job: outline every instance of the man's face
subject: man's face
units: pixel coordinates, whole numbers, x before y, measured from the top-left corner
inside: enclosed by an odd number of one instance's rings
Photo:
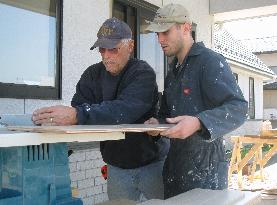
[[[162,32],[157,32],[158,40],[166,56],[173,56],[177,55],[181,51],[184,46],[184,40],[183,36],[184,34],[182,29],[182,25],[173,25],[168,31]]]
[[[102,61],[107,71],[111,73],[112,75],[116,75],[119,74],[127,63],[129,59],[131,52],[132,54],[134,44],[132,40],[126,41],[122,40],[115,48],[109,49],[103,48],[99,48],[99,51],[102,57]]]

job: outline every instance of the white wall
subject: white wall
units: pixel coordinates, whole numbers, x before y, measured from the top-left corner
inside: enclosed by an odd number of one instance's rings
[[[254,96],[255,94],[255,119],[263,119],[263,80],[260,78],[256,77],[256,79],[254,76],[254,81],[255,91]]]

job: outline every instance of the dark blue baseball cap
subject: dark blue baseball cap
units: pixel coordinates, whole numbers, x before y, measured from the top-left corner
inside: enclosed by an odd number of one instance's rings
[[[129,26],[124,22],[114,17],[106,20],[102,25],[99,30],[97,34],[98,39],[90,49],[91,50],[92,50],[97,47],[105,48],[112,49],[110,48],[115,48],[118,43],[123,39],[131,39],[132,37],[132,32]]]

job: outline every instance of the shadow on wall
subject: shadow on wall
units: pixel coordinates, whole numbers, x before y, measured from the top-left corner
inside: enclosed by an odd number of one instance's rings
[[[272,125],[273,130],[274,129],[277,129],[277,120],[270,120]]]

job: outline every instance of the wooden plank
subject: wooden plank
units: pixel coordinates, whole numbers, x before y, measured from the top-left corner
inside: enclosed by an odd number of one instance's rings
[[[59,134],[64,133],[70,134],[85,133],[96,133],[109,132],[113,132],[117,131],[121,132],[121,131],[118,126],[112,125],[106,126],[108,125],[96,125],[92,126],[86,125],[74,125],[70,126],[7,126],[7,129],[13,131],[33,132],[36,133],[55,133]]]
[[[157,131],[164,131],[176,125],[174,124],[156,124],[158,125],[150,124],[122,124],[120,125],[119,125],[123,131],[124,132],[140,132]]]
[[[262,165],[261,163],[262,166],[266,165],[266,164],[271,157],[276,153],[277,149],[277,145],[275,143],[271,149],[270,147],[270,149],[265,155],[263,158],[262,163],[261,161]]]
[[[232,138],[232,139],[234,142],[235,143],[232,151],[232,156],[230,162],[228,173],[228,181],[230,185],[230,180],[233,172],[237,170],[237,156],[238,150],[240,155],[240,151],[239,138]]]
[[[268,130],[262,130],[261,132],[261,136],[271,137],[269,136],[273,137],[271,136],[277,136],[277,129],[270,129]]]
[[[242,187],[242,169],[239,168],[239,165],[241,161],[241,153],[240,149],[242,145],[242,144],[239,139],[238,143],[239,147],[236,151],[237,151],[237,166],[238,182],[238,186],[241,187]]]
[[[240,141],[243,143],[261,143],[272,144],[277,143],[277,137],[267,137],[253,136],[249,136],[247,135],[243,137],[240,137]]]
[[[163,131],[168,129],[175,125],[171,124],[160,124],[156,125],[150,124],[123,124],[119,125],[84,125],[62,126],[7,126],[7,129],[13,131],[35,132],[36,133],[58,133],[56,134],[65,133],[71,134],[78,133],[97,133],[118,132],[137,132],[158,131]]]
[[[0,147],[9,147],[20,146],[35,145],[39,145],[45,143],[51,143],[72,142],[92,142],[96,141],[117,140],[123,139],[125,138],[125,134],[121,132],[103,133],[78,133],[74,134],[62,133],[38,133],[22,132],[20,133],[6,133],[0,134]]]
[[[242,170],[242,169],[247,163],[254,155],[254,154],[260,150],[263,145],[264,144],[260,144],[260,143],[258,144],[254,144],[248,152],[244,157],[238,164],[238,170]]]

